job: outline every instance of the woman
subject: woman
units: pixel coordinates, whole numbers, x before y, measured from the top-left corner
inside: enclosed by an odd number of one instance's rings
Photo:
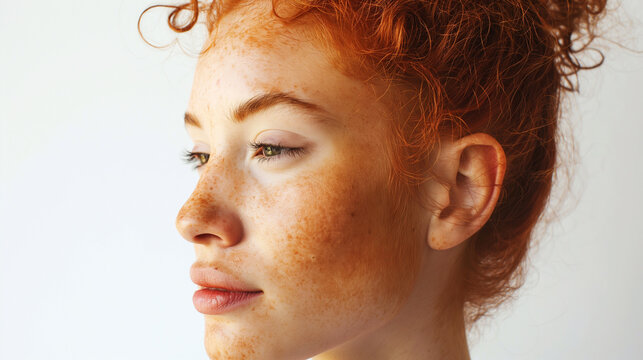
[[[204,18],[210,34],[197,68],[184,124],[195,145],[186,158],[195,164],[200,175],[198,184],[177,216],[177,228],[183,237],[194,244],[197,256],[190,277],[201,288],[194,293],[194,305],[206,318],[205,347],[211,359],[468,359],[466,329],[511,294],[520,284],[521,265],[529,246],[532,230],[547,203],[555,167],[560,95],[575,88],[574,74],[585,67],[574,55],[592,41],[595,23],[605,7],[605,0],[493,1],[224,1],[204,4],[194,1],[175,8],[168,21],[175,31],[187,31]],[[179,21],[189,12],[188,23]]]

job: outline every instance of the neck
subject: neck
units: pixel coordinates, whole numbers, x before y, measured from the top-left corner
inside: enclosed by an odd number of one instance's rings
[[[397,315],[383,326],[364,334],[314,357],[313,360],[349,360],[370,359],[374,360],[385,359],[455,359],[470,360],[468,349],[464,319],[461,304],[457,301],[452,301],[449,307],[444,305],[444,296],[452,283],[448,276],[443,275],[453,262],[456,252],[427,250],[422,266],[420,278],[408,300]]]

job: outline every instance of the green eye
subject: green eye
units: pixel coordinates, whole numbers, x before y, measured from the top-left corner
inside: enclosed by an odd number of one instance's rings
[[[256,157],[259,162],[271,161],[285,156],[293,157],[294,158],[300,156],[305,152],[305,148],[295,148],[287,147],[279,145],[263,143],[256,143],[252,142],[248,145],[254,150],[254,157]]]
[[[200,166],[204,165],[208,161],[209,157],[209,154],[201,153],[197,153],[196,156],[197,156],[199,161],[200,161]]]
[[[194,167],[194,168],[198,168],[204,165],[208,162],[209,158],[210,155],[206,153],[187,151],[186,150],[183,157],[185,162],[189,164],[196,163]]]
[[[263,147],[263,155],[268,157],[272,156],[275,156],[280,154],[282,150],[282,148],[269,145]]]
[[[294,158],[302,155],[306,152],[304,148],[294,148],[271,144],[259,143],[250,143],[250,147],[254,150],[254,156],[260,162],[270,161],[276,159],[286,156],[292,157]],[[210,154],[201,152],[194,152],[186,150],[183,156],[184,161],[189,164],[194,164],[194,168],[197,169],[206,164],[209,160]]]

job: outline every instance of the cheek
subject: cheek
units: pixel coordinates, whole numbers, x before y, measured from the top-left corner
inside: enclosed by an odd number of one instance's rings
[[[267,242],[262,259],[268,259],[269,282],[274,286],[279,297],[275,304],[284,304],[294,313],[301,311],[310,320],[310,313],[316,314],[319,320],[331,326],[343,325],[350,318],[352,323],[357,324],[384,318],[397,311],[410,291],[419,265],[419,249],[399,225],[393,223],[384,178],[364,175],[376,173],[371,169],[354,167],[355,161],[339,161],[304,177],[298,177],[297,181],[283,184],[283,190],[275,193],[271,199],[277,211],[271,219],[274,225],[266,232],[271,234],[269,238],[279,240]],[[351,164],[344,167],[336,164]]]

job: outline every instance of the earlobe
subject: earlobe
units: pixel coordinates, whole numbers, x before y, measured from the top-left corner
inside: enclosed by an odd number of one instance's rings
[[[487,222],[495,207],[500,193],[506,167],[506,160],[504,152],[499,143],[488,134],[479,133],[464,137],[454,142],[442,142],[434,173],[441,182],[429,185],[427,196],[433,199],[436,207],[430,215],[430,220],[427,242],[432,248],[438,250],[444,250],[457,246],[475,234]]]

